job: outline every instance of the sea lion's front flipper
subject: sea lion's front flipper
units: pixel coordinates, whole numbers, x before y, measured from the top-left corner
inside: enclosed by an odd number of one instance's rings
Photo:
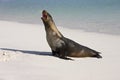
[[[73,59],[65,57],[58,57],[65,60],[70,60],[75,61]]]

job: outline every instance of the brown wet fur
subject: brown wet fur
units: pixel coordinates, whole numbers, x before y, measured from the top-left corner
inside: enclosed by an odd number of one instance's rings
[[[67,60],[67,59],[70,60],[70,58],[67,58],[67,56],[72,57],[89,57],[102,58],[102,56],[98,55],[101,53],[94,50],[79,44],[75,42],[74,41],[67,38],[62,35],[57,28],[55,24],[51,15],[45,10],[43,10],[41,19],[42,19],[43,22],[45,27],[46,33],[46,35],[47,41],[52,51],[52,53],[53,55]]]

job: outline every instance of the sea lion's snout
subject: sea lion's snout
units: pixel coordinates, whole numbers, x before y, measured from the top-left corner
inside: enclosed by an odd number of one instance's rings
[[[51,15],[45,10],[42,11],[42,15],[41,19],[45,22],[53,21]]]
[[[46,10],[44,10],[42,11],[42,15],[41,19],[43,20],[47,20],[47,14],[48,14]]]

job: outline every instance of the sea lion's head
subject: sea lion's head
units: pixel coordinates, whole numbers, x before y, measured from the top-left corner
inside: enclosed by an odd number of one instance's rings
[[[56,27],[56,26],[53,20],[51,15],[45,10],[43,10],[42,13],[42,17],[41,18],[44,24],[45,28],[47,31],[45,32],[49,33],[48,29],[49,30],[52,30],[54,32],[60,37],[62,37],[62,35],[58,30]]]
[[[43,10],[42,13],[42,17],[41,18],[44,23],[48,23],[53,22],[52,16],[45,10]]]

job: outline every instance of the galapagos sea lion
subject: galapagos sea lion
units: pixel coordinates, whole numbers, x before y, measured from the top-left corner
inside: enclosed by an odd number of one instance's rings
[[[74,41],[67,38],[62,35],[57,28],[55,24],[51,15],[45,10],[42,11],[42,16],[41,18],[45,27],[46,34],[46,38],[49,45],[52,51],[52,55],[59,57],[63,59],[65,59],[69,60],[71,58],[67,58],[67,56],[70,57],[89,57],[102,58],[102,56],[98,55],[101,53],[99,52],[98,52],[89,48],[79,44],[75,42]]]

